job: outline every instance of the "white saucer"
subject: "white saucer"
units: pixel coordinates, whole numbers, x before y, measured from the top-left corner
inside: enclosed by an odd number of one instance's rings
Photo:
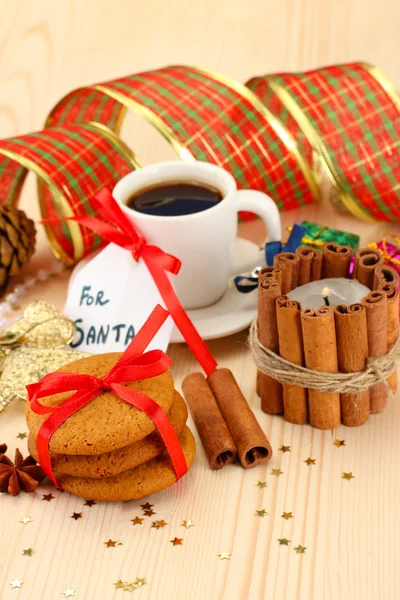
[[[233,283],[218,302],[208,307],[194,310],[187,310],[188,315],[203,339],[207,340],[224,337],[238,332],[249,326],[255,317],[257,310],[257,290],[245,294],[238,292]],[[248,265],[252,264],[253,268],[260,263],[260,251],[256,245],[242,238],[238,238],[235,247],[235,270],[237,274],[248,270]],[[179,343],[185,341],[178,329],[174,327],[170,343]]]

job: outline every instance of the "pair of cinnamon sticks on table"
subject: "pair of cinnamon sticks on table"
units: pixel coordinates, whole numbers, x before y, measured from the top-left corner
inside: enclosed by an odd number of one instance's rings
[[[308,283],[312,278],[331,277],[348,277],[351,258],[351,248],[330,243],[324,246],[322,255],[312,248],[300,247],[296,253],[284,253],[275,257],[275,265],[259,271],[259,289],[258,333],[261,344],[290,362],[316,371],[329,372],[359,372],[365,370],[367,358],[385,355],[394,345],[397,339],[399,327],[398,275],[395,270],[382,264],[382,257],[378,251],[368,248],[358,251],[355,258],[354,276],[373,290],[361,302],[348,306],[342,305],[302,310],[299,302],[290,300],[284,295],[299,284]],[[387,399],[387,388],[383,382],[357,394],[343,394],[323,392],[294,385],[282,384],[268,375],[259,372],[257,383],[262,409],[269,414],[283,413],[286,420],[299,424],[309,422],[317,428],[326,429],[337,427],[341,422],[349,426],[359,425],[366,421],[370,413],[380,412],[385,407]],[[396,389],[396,372],[387,380],[392,389]]]
[[[239,459],[243,467],[250,468],[268,461],[272,455],[272,450],[269,442],[257,421],[230,370],[223,368],[218,368],[206,379],[202,373],[192,373],[185,378],[182,384],[183,393],[188,405],[203,444],[211,469],[217,470]]]

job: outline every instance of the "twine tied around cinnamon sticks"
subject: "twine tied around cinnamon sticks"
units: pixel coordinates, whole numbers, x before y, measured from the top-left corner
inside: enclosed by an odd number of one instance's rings
[[[249,344],[255,364],[260,371],[283,384],[295,385],[300,387],[313,389],[322,392],[345,393],[355,394],[367,390],[379,383],[384,383],[388,390],[389,395],[394,393],[386,381],[394,371],[396,361],[400,356],[400,335],[391,350],[383,356],[367,358],[366,370],[360,372],[344,373],[336,372],[336,373],[317,371],[295,364],[283,358],[263,345],[259,340],[257,320],[256,318],[251,325],[249,337]]]

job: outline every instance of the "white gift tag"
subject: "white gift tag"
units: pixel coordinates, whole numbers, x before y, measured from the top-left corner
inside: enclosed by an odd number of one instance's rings
[[[80,350],[96,354],[105,352],[124,351],[157,304],[165,305],[157,288],[146,266],[142,261],[136,263],[129,252],[114,244],[110,244],[82,267],[77,267],[71,278],[64,313],[77,324],[77,334],[72,345]],[[169,317],[147,348],[167,350],[173,327],[173,319]]]

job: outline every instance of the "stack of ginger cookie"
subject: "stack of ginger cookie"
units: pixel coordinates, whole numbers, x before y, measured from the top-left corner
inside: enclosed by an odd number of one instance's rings
[[[157,492],[175,483],[176,477],[170,458],[152,420],[143,412],[120,399],[110,391],[105,391],[67,419],[52,435],[49,446],[54,474],[62,489],[83,498],[101,501],[121,501],[137,499]],[[134,388],[150,397],[167,413],[180,442],[189,469],[193,462],[195,454],[195,439],[186,424],[188,414],[185,402],[176,390],[170,373],[166,372],[160,376],[125,384],[128,388]],[[108,373],[120,356],[120,353],[110,353],[80,359],[61,368],[59,372],[84,373],[100,377]],[[32,456],[38,460],[36,440],[39,429],[48,416],[34,413],[27,402],[26,417],[29,432],[28,447]],[[66,392],[40,399],[44,406],[58,406],[70,396],[72,392]]]

